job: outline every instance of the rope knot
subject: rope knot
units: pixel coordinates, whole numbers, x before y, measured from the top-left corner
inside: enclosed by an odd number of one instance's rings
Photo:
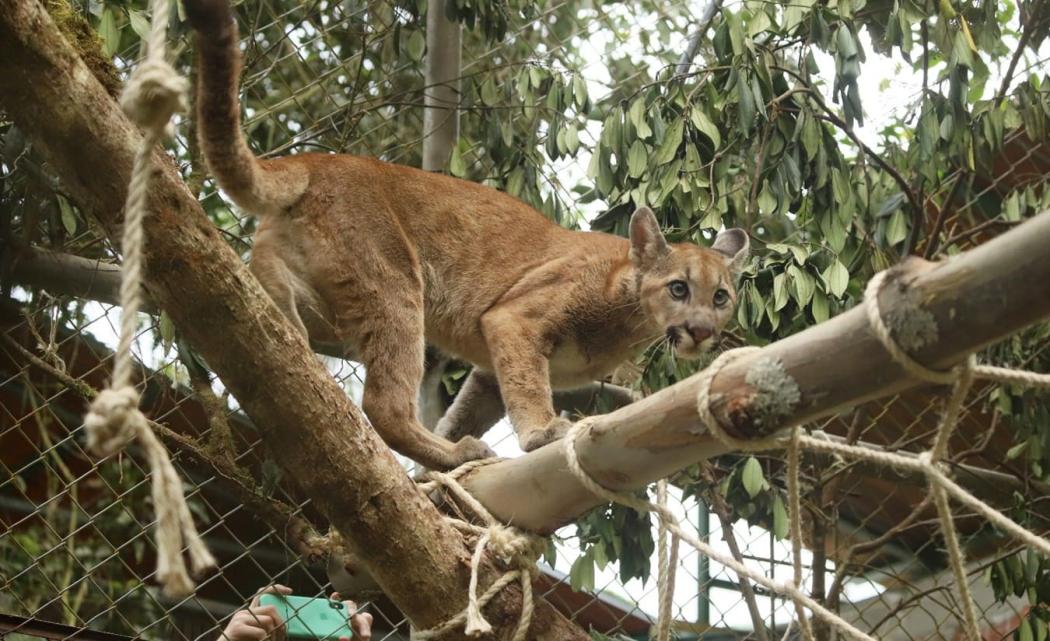
[[[513,527],[496,524],[488,526],[489,546],[494,554],[503,562],[521,569],[533,568],[536,560],[542,553],[546,546],[544,539]]]
[[[186,97],[189,87],[188,81],[179,75],[171,65],[163,60],[145,60],[134,70],[120,100],[121,107],[129,118],[139,126],[150,131],[163,132],[170,137],[174,132],[170,120],[173,114],[187,112],[188,102]]]
[[[136,389],[130,385],[115,389],[103,389],[91,403],[84,422],[88,438],[88,449],[99,456],[108,456],[120,450],[128,443],[133,440],[144,430],[148,429],[147,420],[138,407],[139,395]]]

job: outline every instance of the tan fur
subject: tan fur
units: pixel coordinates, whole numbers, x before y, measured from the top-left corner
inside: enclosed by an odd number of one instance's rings
[[[520,201],[493,189],[432,173],[353,156],[307,154],[262,161],[250,155],[240,133],[236,102],[237,34],[226,0],[187,0],[186,8],[199,37],[202,68],[198,102],[202,148],[221,186],[239,206],[262,218],[255,239],[251,268],[278,306],[304,334],[317,341],[342,343],[368,367],[363,407],[374,427],[393,448],[429,467],[446,468],[489,454],[488,448],[459,424],[489,425],[498,418],[499,404],[470,409],[468,399],[498,387],[523,448],[529,451],[562,435],[569,423],[555,416],[550,389],[577,387],[603,377],[666,332],[685,356],[697,356],[731,317],[735,298],[732,267],[747,253],[747,236],[738,230],[720,236],[715,251],[688,244],[666,245],[651,212],[642,208],[632,219],[631,240],[600,233],[573,232],[557,226]],[[424,340],[475,365],[475,371],[437,432],[464,438],[454,443],[426,431],[416,418],[416,392],[423,374]],[[667,289],[671,280],[687,281],[691,295],[684,301],[673,300]],[[728,291],[729,301],[718,308],[711,303],[718,288]]]

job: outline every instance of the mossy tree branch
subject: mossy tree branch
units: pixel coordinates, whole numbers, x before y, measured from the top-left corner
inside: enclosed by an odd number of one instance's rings
[[[207,361],[262,430],[264,439],[285,457],[278,462],[355,552],[368,559],[369,569],[387,595],[420,629],[439,624],[465,607],[470,553],[462,537],[409,479],[397,460],[294,330],[215,229],[181,179],[170,157],[158,150],[147,219],[146,278],[151,299],[169,313],[182,334]],[[10,0],[0,14],[0,105],[33,141],[82,210],[96,213],[109,238],[118,238],[132,160],[141,137],[66,40],[41,5],[32,0]],[[530,639],[586,639],[584,632],[541,601],[529,633]],[[510,587],[498,595],[486,610],[498,633],[508,634],[517,622],[521,591]],[[490,584],[500,571],[486,560],[480,582]]]

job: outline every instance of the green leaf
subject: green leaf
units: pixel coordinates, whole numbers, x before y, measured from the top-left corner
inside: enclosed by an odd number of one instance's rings
[[[751,129],[753,125],[755,114],[754,97],[749,83],[742,77],[737,84],[738,94],[738,127],[741,133],[746,135]]]
[[[796,265],[791,265],[786,269],[791,278],[791,283],[795,293],[795,298],[800,307],[804,307],[808,305],[813,296],[815,288],[815,284],[811,276]]]
[[[952,113],[946,113],[940,124],[939,134],[942,140],[947,141],[951,139],[954,128],[954,119]]]
[[[1003,216],[1006,221],[1016,222],[1021,220],[1021,209],[1019,199],[1019,193],[1015,190],[1005,201],[1003,205]]]
[[[564,136],[565,148],[568,154],[575,156],[576,153],[580,146],[579,135],[575,123],[569,123],[564,130]]]
[[[1006,457],[1009,461],[1015,459],[1022,455],[1027,449],[1030,441],[1026,440],[1013,446],[1006,451]]]
[[[793,2],[788,4],[784,12],[783,27],[784,33],[789,34],[801,23],[805,16],[804,9],[798,4]]]
[[[876,215],[877,218],[883,218],[898,210],[905,201],[906,198],[904,192],[896,192],[884,200],[879,209]]]
[[[763,215],[771,215],[775,213],[778,205],[778,200],[772,192],[772,188],[771,181],[766,180],[757,198],[757,204],[760,211]]]
[[[56,197],[60,211],[61,221],[65,230],[67,235],[71,237],[75,235],[77,227],[77,219],[72,206],[64,196],[57,194]]]
[[[426,50],[426,41],[424,33],[419,30],[414,30],[410,36],[406,44],[406,50],[410,58],[417,62],[422,61]]]
[[[789,530],[789,520],[786,508],[783,501],[778,493],[774,493],[772,509],[773,530],[774,536],[782,540],[787,538]]]
[[[119,50],[121,33],[117,24],[116,9],[107,5],[103,11],[98,29],[98,33],[102,40],[103,50],[106,56],[111,57]]]
[[[1020,623],[1017,634],[1018,641],[1034,641],[1033,631],[1027,617]]]
[[[161,312],[158,324],[158,330],[166,353],[173,343],[175,336],[175,326],[170,316],[165,312]]]
[[[741,16],[739,12],[726,12],[726,17],[729,27],[729,32],[732,48],[734,55],[741,55],[745,53],[744,42],[744,34],[741,21]]]
[[[823,275],[823,279],[827,286],[827,292],[838,298],[845,292],[849,282],[849,273],[846,267],[840,261],[836,259],[828,266]]]
[[[748,33],[752,38],[757,35],[769,29],[773,25],[768,15],[765,11],[760,10],[755,13],[748,25]]]
[[[139,36],[140,40],[146,41],[148,40],[151,27],[148,19],[143,14],[143,12],[132,9],[127,10],[131,27],[135,33]]]
[[[826,321],[830,316],[828,299],[825,293],[819,290],[815,290],[812,301],[811,310],[815,322],[820,323]]]
[[[523,68],[519,73],[516,82],[516,86],[518,93],[522,98],[526,98],[529,96],[530,82],[530,75],[527,68]]]
[[[903,241],[907,236],[908,230],[904,213],[898,210],[891,216],[886,228],[886,240],[891,245],[895,245]]]
[[[481,98],[483,103],[488,106],[493,106],[499,104],[499,93],[494,80],[492,76],[490,75],[481,86]]]
[[[540,88],[546,75],[543,69],[532,65],[529,69],[529,73],[531,85],[536,88]]]
[[[774,288],[773,307],[773,311],[779,311],[787,305],[789,298],[787,288],[787,281],[785,273],[779,273],[774,277],[773,284]]]
[[[456,143],[453,147],[449,164],[449,170],[452,175],[458,177],[464,177],[467,172],[466,164],[461,151],[461,145]]]
[[[580,109],[584,109],[588,99],[588,91],[586,82],[581,75],[578,74],[573,76],[572,86],[574,99],[576,106]]]
[[[858,51],[855,39],[853,35],[847,27],[841,22],[836,31],[836,45],[838,53],[843,59],[848,59],[857,56]]]
[[[648,165],[647,160],[648,155],[644,144],[639,140],[635,140],[628,153],[628,175],[633,178],[638,178],[644,174]]]
[[[518,167],[511,171],[507,182],[506,189],[508,193],[516,197],[521,197],[524,185],[525,174],[522,168]],[[598,157],[596,153],[594,157]]]
[[[808,157],[812,159],[816,157],[819,149],[821,134],[819,125],[814,117],[806,112],[802,112],[800,119],[804,121],[802,125],[801,137],[801,141]]]
[[[684,130],[684,121],[678,118],[670,127],[666,133],[656,154],[654,161],[657,166],[668,163],[673,159],[681,143]]]
[[[695,129],[704,134],[712,143],[716,151],[721,145],[721,136],[719,130],[709,118],[702,108],[695,104],[691,110],[690,115],[691,121]]]
[[[570,585],[574,591],[591,591],[594,586],[594,565],[592,552],[593,547],[575,560],[571,568],[569,575],[570,581]]]
[[[741,477],[742,484],[745,490],[752,499],[760,493],[764,485],[764,477],[761,465],[755,457],[749,457],[742,470]]]
[[[643,139],[647,138],[652,135],[652,130],[647,123],[645,110],[646,106],[643,98],[638,98],[633,103],[629,111],[629,118],[635,127],[638,138]]]

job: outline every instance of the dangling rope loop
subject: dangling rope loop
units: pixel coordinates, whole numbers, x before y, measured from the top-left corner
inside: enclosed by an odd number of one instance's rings
[[[182,547],[187,546],[193,571],[198,574],[216,563],[201,539],[185,501],[182,484],[165,448],[152,431],[144,414],[138,409],[140,398],[132,380],[133,366],[131,347],[137,327],[137,314],[142,305],[143,222],[146,212],[153,149],[166,133],[171,133],[169,120],[175,112],[185,111],[188,84],[165,60],[166,29],[170,13],[169,0],[151,0],[152,19],[146,59],[134,71],[121,98],[121,106],[130,118],[145,130],[142,144],[135,157],[125,210],[122,246],[124,257],[120,295],[122,309],[119,341],[115,355],[112,382],[93,401],[84,420],[89,449],[100,456],[112,455],[136,439],[147,455],[152,477],[152,496],[157,518],[157,578],[168,595],[179,597],[190,594],[195,589],[182,557]]]

